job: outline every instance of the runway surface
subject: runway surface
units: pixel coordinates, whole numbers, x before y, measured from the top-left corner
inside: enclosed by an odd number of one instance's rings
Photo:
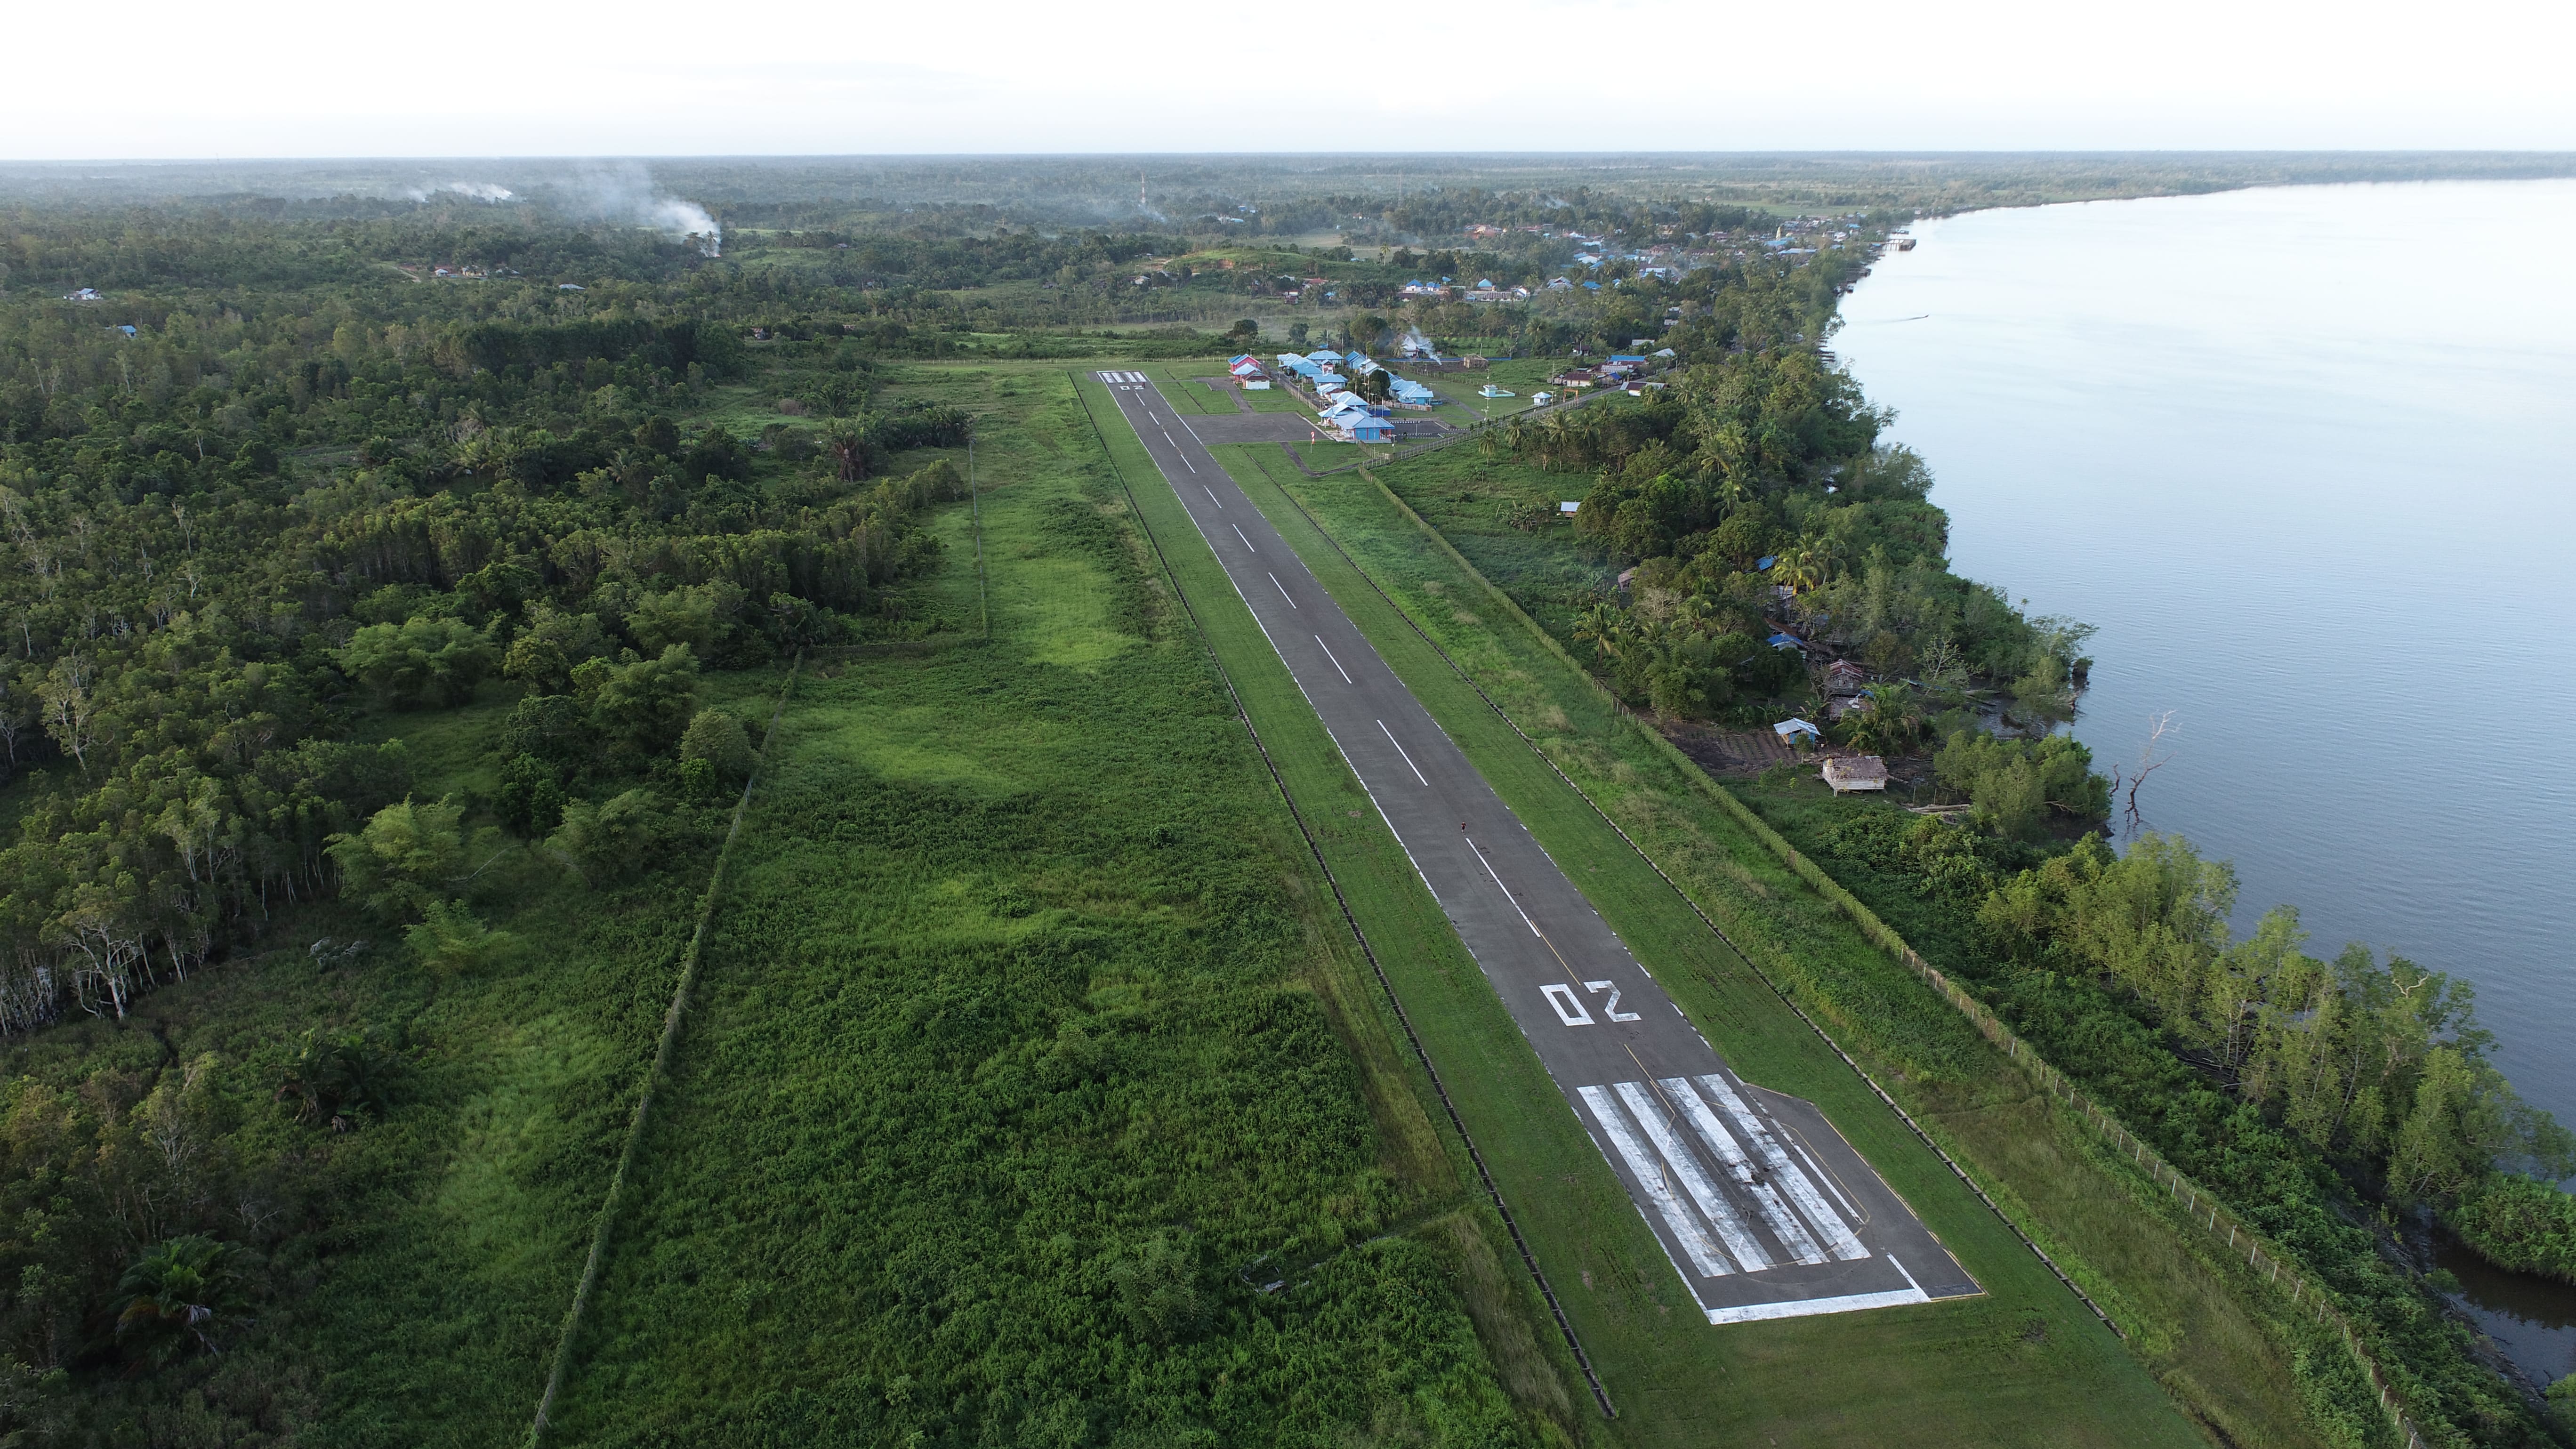
[[[1198,434],[1141,372],[1098,374],[1348,762],[1712,1325],[1920,1303],[1982,1290],[1813,1105],[1738,1079],[1443,732],[1208,451]]]

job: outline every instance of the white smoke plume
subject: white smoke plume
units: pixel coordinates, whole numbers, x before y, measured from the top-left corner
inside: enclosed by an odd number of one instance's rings
[[[696,203],[673,197],[661,196],[654,199],[650,206],[648,222],[682,237],[696,241],[703,255],[713,257],[720,255],[721,227],[708,212]]]
[[[1145,176],[1140,172],[1137,206],[1138,212],[1157,223],[1169,225],[1171,219],[1148,199]]]
[[[495,204],[516,200],[516,194],[509,189],[496,184],[480,182],[452,181],[435,187],[415,186],[405,188],[403,194],[414,202],[426,202],[436,193],[452,193],[474,200]]]
[[[704,256],[720,256],[721,226],[702,205],[664,192],[641,163],[629,162],[613,168],[604,167],[587,170],[565,184],[565,200],[570,211],[607,220],[651,227],[695,244]]]

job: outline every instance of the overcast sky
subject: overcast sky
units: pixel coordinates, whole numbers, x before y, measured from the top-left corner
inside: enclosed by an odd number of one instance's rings
[[[1746,4],[1723,0],[1494,1],[1465,7],[962,3],[897,5],[817,0],[400,7],[297,0],[131,0],[24,44],[0,88],[0,158],[789,154],[1117,151],[2356,148],[2576,148],[2576,4],[2551,0],[2458,0],[2446,5],[2196,0],[2150,6],[1924,0]]]

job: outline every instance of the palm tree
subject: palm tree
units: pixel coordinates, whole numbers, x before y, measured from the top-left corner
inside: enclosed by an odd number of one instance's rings
[[[1824,560],[1811,549],[1800,547],[1779,556],[1773,568],[1774,576],[1794,592],[1802,592],[1822,585],[1827,579]]]
[[[1913,690],[1899,681],[1887,680],[1872,684],[1863,707],[1849,716],[1848,737],[1852,744],[1882,755],[1903,755],[1918,746],[1926,723]]]
[[[115,1337],[155,1366],[192,1347],[218,1353],[213,1337],[237,1299],[239,1283],[228,1246],[204,1235],[176,1236],[149,1249],[120,1277]]]
[[[834,424],[824,440],[825,451],[834,461],[839,481],[852,482],[863,480],[868,475],[868,446],[865,432],[853,423]]]
[[[295,1103],[298,1121],[326,1121],[334,1132],[346,1131],[362,1110],[382,1109],[388,1101],[388,1081],[396,1067],[396,1058],[361,1034],[318,1042],[313,1032],[307,1032],[298,1055],[292,1059],[276,1093],[277,1100]],[[451,911],[444,903],[432,903],[433,916]]]
[[[1572,635],[1577,641],[1593,644],[1605,659],[1614,661],[1621,658],[1633,635],[1627,611],[1606,603],[1597,604],[1578,617]]]

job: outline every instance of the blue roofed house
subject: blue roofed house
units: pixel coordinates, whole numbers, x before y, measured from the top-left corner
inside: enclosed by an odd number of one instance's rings
[[[1419,382],[1398,378],[1391,383],[1391,395],[1396,402],[1410,406],[1427,407],[1436,403],[1436,396],[1431,388]]]
[[[1375,443],[1390,441],[1393,436],[1393,425],[1389,420],[1372,417],[1360,416],[1352,419],[1347,426],[1354,442]]]

